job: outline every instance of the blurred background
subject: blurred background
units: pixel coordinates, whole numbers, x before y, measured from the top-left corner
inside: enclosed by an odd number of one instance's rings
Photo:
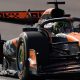
[[[54,7],[54,5],[47,5],[47,1],[56,1],[54,0],[0,0],[0,11],[27,11],[28,9],[35,10],[46,10],[47,8]],[[10,23],[0,22],[0,34],[2,35],[2,39],[4,39],[8,40],[19,36],[19,35],[22,31],[22,27],[26,26],[24,25],[14,24]],[[70,14],[75,17],[80,17],[80,0],[57,0],[60,1],[65,1],[65,5],[59,5],[60,8],[64,9],[67,14]]]

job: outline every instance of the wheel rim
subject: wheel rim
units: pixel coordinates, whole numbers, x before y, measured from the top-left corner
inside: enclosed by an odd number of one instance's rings
[[[20,71],[22,71],[24,66],[24,43],[21,43],[19,48],[18,57],[18,66]]]
[[[30,72],[29,72],[31,68],[31,72],[34,73],[34,68],[30,66],[30,62],[29,59],[34,57],[30,57],[30,55],[30,53],[28,57],[26,53],[27,53],[27,52],[25,43],[24,43],[22,40],[20,44],[19,42],[19,45],[17,55],[17,61],[19,73],[18,74],[19,79],[26,78],[27,79],[31,77],[29,77],[30,75],[29,76]],[[25,63],[26,59],[27,57],[27,64]],[[36,50],[30,49],[30,51],[33,50],[33,52]],[[34,53],[32,54],[31,55],[32,55],[36,56],[35,55]]]

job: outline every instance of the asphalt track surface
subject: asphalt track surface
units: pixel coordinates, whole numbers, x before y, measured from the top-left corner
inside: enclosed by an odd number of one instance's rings
[[[28,9],[35,10],[44,10],[50,7],[55,7],[52,5],[47,5],[46,2],[49,1],[55,1],[53,0],[0,0],[0,11],[16,11],[14,10],[19,11],[27,11]],[[19,35],[22,31],[22,29],[25,25],[14,24],[2,22],[0,22],[0,33],[2,37],[2,39],[7,40],[14,38],[19,36]],[[65,5],[61,5],[58,7],[62,7],[60,8],[65,9],[65,12],[69,14],[69,12],[72,16],[79,17],[80,17],[80,0],[57,0],[60,1],[64,1],[67,3]],[[0,80],[17,80],[19,79],[8,77],[0,76]]]
[[[0,76],[0,80],[19,80],[19,79],[9,76]]]

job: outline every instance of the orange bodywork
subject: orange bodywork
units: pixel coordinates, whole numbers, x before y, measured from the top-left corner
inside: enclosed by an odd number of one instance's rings
[[[55,8],[50,8],[46,10],[45,10],[43,14],[42,15],[42,16],[46,14],[51,14],[51,11]]]
[[[31,14],[31,17],[35,17],[40,18],[42,14],[44,11],[42,10],[38,11],[29,11],[31,12],[25,11],[0,11],[0,18],[1,18],[5,19],[3,18],[12,19],[10,18],[15,19],[28,19],[30,16]]]
[[[50,15],[51,17],[51,13],[54,8],[50,8],[46,10],[45,10],[42,15],[40,19],[44,19],[44,16],[46,16]]]
[[[17,44],[17,40],[19,39],[16,38],[12,39],[12,43],[17,49],[18,42]]]
[[[3,11],[1,12],[0,10],[0,18],[7,18],[11,19],[9,18],[18,19],[24,19],[29,17],[29,16],[28,12],[24,11]]]
[[[29,51],[30,61],[30,67],[32,68],[36,68],[37,63],[36,62],[36,53],[34,49],[30,49]]]
[[[68,34],[67,37],[68,42],[71,42],[78,41],[79,43],[80,46],[80,33],[76,32],[72,32]]]

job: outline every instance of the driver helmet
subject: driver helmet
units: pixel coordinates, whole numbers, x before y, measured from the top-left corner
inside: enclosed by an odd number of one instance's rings
[[[58,22],[54,22],[53,29],[55,33],[68,33],[72,31],[72,28],[70,23],[66,21],[64,22],[65,21],[60,21]]]
[[[62,21],[58,21],[60,22],[49,23],[46,25],[44,25],[45,30],[46,28],[51,34],[52,32],[56,34],[59,33],[68,33],[72,31],[72,28],[70,23],[66,21],[67,22]]]

